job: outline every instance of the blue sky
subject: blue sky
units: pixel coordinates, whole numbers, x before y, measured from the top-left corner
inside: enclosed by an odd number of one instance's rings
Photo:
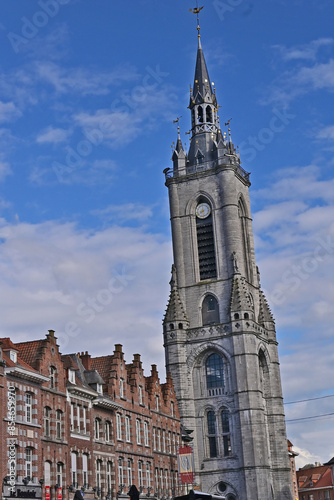
[[[196,6],[194,2],[139,0],[116,2],[104,0],[13,0],[7,3],[0,22],[1,57],[0,64],[0,268],[1,334],[17,341],[43,337],[48,329],[55,329],[62,352],[89,350],[94,356],[113,351],[115,343],[122,343],[128,363],[136,352],[141,353],[147,375],[153,362],[157,364],[162,381],[165,375],[161,323],[169,292],[170,267],[172,262],[168,202],[162,170],[170,165],[171,145],[176,139],[175,117],[180,116],[182,140],[188,145],[190,118],[188,109],[189,87],[193,80],[197,43],[196,18],[188,10]],[[333,276],[334,232],[334,41],[333,28],[334,6],[331,0],[203,0],[201,16],[202,43],[209,71],[217,93],[222,124],[231,118],[232,139],[239,146],[244,169],[251,172],[251,194],[257,262],[261,272],[261,281],[276,319],[284,396],[286,402],[323,398],[286,405],[288,436],[300,454],[296,464],[328,461],[333,455],[334,416],[291,421],[334,412],[333,392],[334,341],[332,316],[334,296]]]

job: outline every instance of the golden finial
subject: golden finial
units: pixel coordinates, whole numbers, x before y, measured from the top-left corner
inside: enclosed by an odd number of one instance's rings
[[[179,123],[179,121],[182,116],[179,116],[179,118],[178,116],[176,120],[173,120],[173,123]]]
[[[197,15],[197,24],[198,38],[200,38],[200,31],[199,18],[199,14],[202,9],[203,9],[203,5],[202,7],[198,7],[198,2],[196,2],[196,7],[192,9],[189,9],[189,11]]]

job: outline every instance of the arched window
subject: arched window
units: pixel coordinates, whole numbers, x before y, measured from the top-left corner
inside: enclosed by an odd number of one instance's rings
[[[207,359],[206,364],[206,382],[209,395],[210,396],[223,394],[224,388],[224,370],[223,359],[219,355],[214,353],[210,355]]]
[[[219,323],[219,308],[218,303],[215,297],[211,295],[207,295],[204,299],[202,305],[202,322],[203,326],[208,325],[215,324]]]
[[[203,280],[217,277],[213,227],[213,222],[211,206],[205,200],[200,200],[196,208],[196,223],[197,241],[199,265],[200,280]]]
[[[230,423],[230,413],[228,409],[224,408],[223,408],[221,412],[222,435],[223,441],[223,450],[224,456],[230,456],[232,452],[231,447]]]
[[[203,123],[203,110],[202,106],[198,106],[198,121],[199,123]]]
[[[208,445],[208,449],[209,457],[212,458],[217,457],[217,449],[216,428],[216,418],[214,413],[215,412],[211,410],[207,412],[207,427]]]
[[[206,121],[210,123],[212,123],[213,122],[212,117],[212,110],[210,106],[207,106],[206,109]]]

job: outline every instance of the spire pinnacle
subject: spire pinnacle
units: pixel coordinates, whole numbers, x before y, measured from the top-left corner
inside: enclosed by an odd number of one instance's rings
[[[195,8],[188,10],[191,12],[197,15],[197,27],[199,43],[200,45],[200,31],[199,18],[199,14],[202,9],[203,9],[203,5],[202,7],[198,7],[198,2],[196,2],[196,6]]]

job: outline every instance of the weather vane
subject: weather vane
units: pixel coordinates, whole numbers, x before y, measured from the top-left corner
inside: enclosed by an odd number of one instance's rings
[[[198,36],[200,39],[200,30],[199,19],[199,15],[200,11],[204,8],[204,6],[200,7],[198,7],[198,2],[196,2],[196,7],[192,9],[189,9],[189,11],[197,15],[197,24]]]

